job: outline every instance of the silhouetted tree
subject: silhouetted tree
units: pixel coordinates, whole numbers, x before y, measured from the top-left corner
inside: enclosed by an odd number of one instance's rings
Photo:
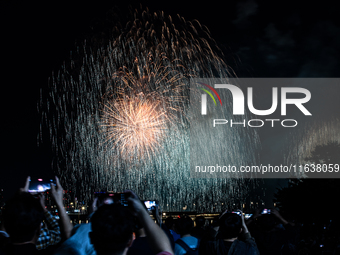
[[[324,145],[320,145],[316,146],[314,150],[312,151],[310,156],[305,158],[306,161],[315,163],[316,164],[340,164],[340,144],[337,142],[328,142],[328,143]]]
[[[291,179],[288,186],[277,190],[274,201],[280,210],[286,217],[304,222],[305,221],[324,221],[338,218],[339,213],[338,204],[338,195],[340,192],[340,179],[335,178],[331,179],[314,179],[308,178],[306,179]],[[316,164],[340,164],[340,144],[337,142],[330,142],[324,145],[318,145],[305,160],[308,162]]]

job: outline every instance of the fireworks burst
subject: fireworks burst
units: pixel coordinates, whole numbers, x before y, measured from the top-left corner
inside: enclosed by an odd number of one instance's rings
[[[216,77],[227,78],[230,70],[222,58],[223,54],[211,37],[208,29],[197,21],[190,22],[179,16],[174,18],[167,16],[162,12],[150,12],[146,9],[140,12],[136,10],[128,23],[113,22],[112,36],[103,42],[99,39],[90,40],[71,55],[73,59],[70,64],[51,77],[49,90],[42,93],[40,106],[42,122],[42,134],[49,136],[56,159],[53,166],[60,176],[66,188],[78,193],[78,199],[90,200],[93,192],[103,188],[119,192],[128,188],[134,189],[143,199],[159,199],[164,211],[178,211],[184,208],[194,211],[218,211],[227,204],[224,198],[228,197],[228,203],[241,202],[248,188],[244,180],[222,179],[198,179],[190,178],[190,134],[188,118],[190,78],[194,76],[204,78]],[[231,164],[254,162],[256,158],[257,134],[251,130],[247,133],[226,133],[225,137],[211,137],[211,139],[223,139],[229,146],[219,153],[211,151],[212,155]],[[203,127],[198,127],[200,135],[210,136]],[[211,198],[211,189],[219,190],[218,195]]]
[[[185,77],[183,73],[175,69],[182,67],[174,62],[180,63],[180,61],[171,61],[163,54],[155,63],[150,52],[141,62],[137,57],[134,61],[132,68],[122,67],[112,77],[110,81],[112,85],[108,87],[108,91],[102,99],[104,103],[104,107],[100,125],[106,138],[106,142],[111,148],[119,151],[123,159],[128,160],[147,160],[156,155],[166,135],[166,131],[171,124],[175,128],[174,123],[178,122],[178,114],[185,118],[184,106],[188,99],[185,89]],[[144,63],[142,66],[140,62]]]
[[[158,151],[164,138],[168,119],[165,110],[162,109],[161,105],[161,101],[157,100],[153,101],[137,97],[132,99],[128,98],[122,99],[110,104],[105,104],[101,127],[102,126],[107,137],[107,143],[110,144],[113,149],[118,148],[123,159],[128,160],[132,158],[144,159],[146,156],[150,159],[153,154]]]

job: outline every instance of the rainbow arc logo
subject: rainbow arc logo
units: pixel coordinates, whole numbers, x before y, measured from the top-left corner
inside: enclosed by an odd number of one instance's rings
[[[217,103],[212,93],[208,90],[204,88],[198,88],[200,89],[207,93],[201,95],[202,104],[201,113],[202,115],[206,115],[207,109],[206,105],[207,102],[207,94],[212,98],[212,99],[214,103],[216,107],[217,105]],[[222,107],[222,102],[220,97],[216,90],[214,88],[207,84],[201,82],[197,82],[197,83],[202,85],[211,90],[217,97]]]

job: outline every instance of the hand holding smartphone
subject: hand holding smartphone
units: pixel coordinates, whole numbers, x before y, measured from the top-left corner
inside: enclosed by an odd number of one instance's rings
[[[105,192],[95,192],[95,195],[98,199],[98,203],[101,204],[108,204],[119,203],[123,205],[124,206],[128,206],[128,199],[130,195],[129,193],[116,193],[108,191],[103,191]]]
[[[143,201],[148,211],[155,210],[155,209],[158,205],[158,202],[155,200],[147,200]]]
[[[54,185],[55,185],[55,181],[52,179],[45,180],[40,178],[38,179],[31,179],[29,183],[28,193],[29,192],[34,193],[41,193],[51,189],[51,184]]]
[[[232,213],[234,213],[240,216],[242,216],[242,213],[239,211],[232,211]]]

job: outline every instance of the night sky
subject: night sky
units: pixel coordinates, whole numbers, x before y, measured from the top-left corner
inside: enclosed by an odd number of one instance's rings
[[[39,130],[39,116],[37,110],[40,88],[46,88],[52,71],[57,71],[64,61],[68,60],[71,51],[84,40],[90,32],[91,25],[98,20],[103,20],[107,11],[115,5],[123,17],[128,11],[128,4],[137,9],[139,1],[118,2],[110,1],[54,1],[39,1],[32,3],[28,1],[1,1],[0,8],[1,23],[2,97],[2,114],[1,128],[3,153],[0,167],[1,171],[0,188],[5,188],[5,196],[12,194],[23,182],[27,175],[48,178],[54,175],[51,165],[53,158],[48,142],[37,147],[37,137]],[[141,1],[143,7],[147,7],[152,11],[162,10],[172,16],[179,14],[188,20],[196,19],[209,28],[212,36],[224,51],[226,61],[239,77],[339,77],[340,63],[340,18],[334,1],[265,1],[248,0],[244,1],[220,1],[199,1],[183,4],[184,1]],[[266,185],[270,194],[278,184],[284,184],[272,179]]]

